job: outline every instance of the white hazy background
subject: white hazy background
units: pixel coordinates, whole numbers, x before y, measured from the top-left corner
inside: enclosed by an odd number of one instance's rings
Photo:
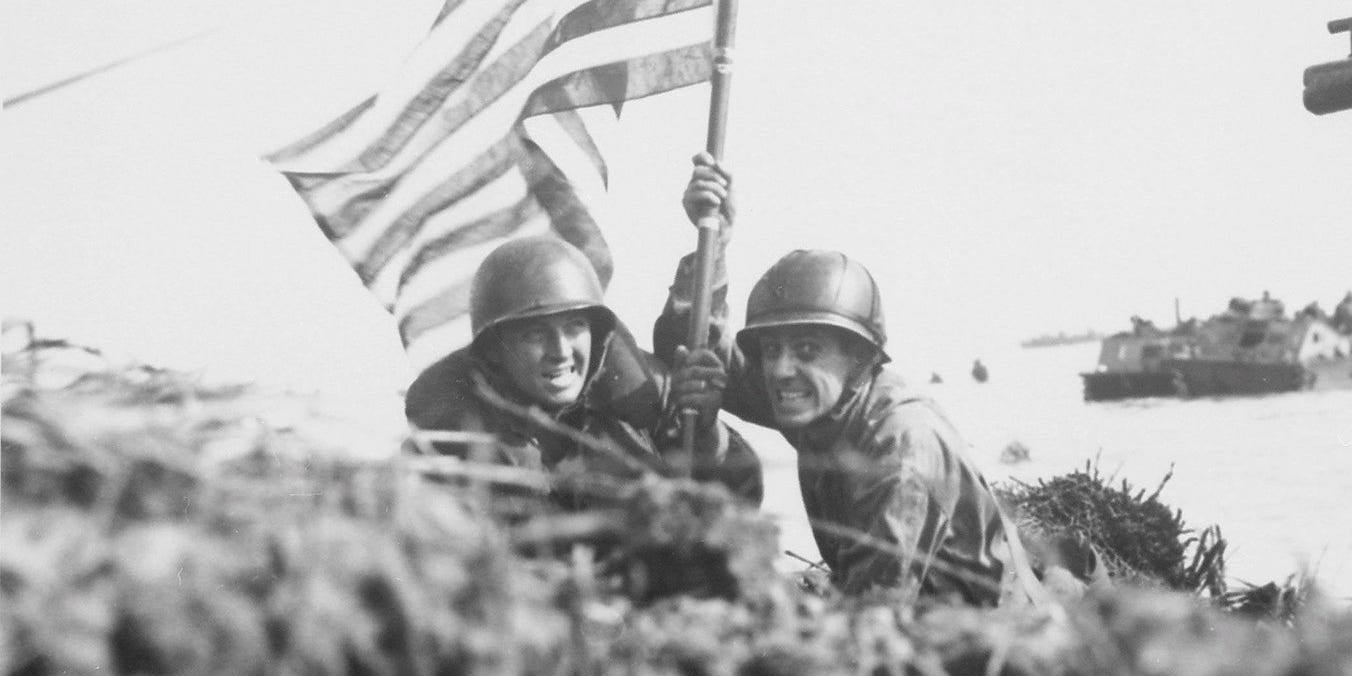
[[[882,282],[898,361],[917,368],[949,354],[973,354],[1037,333],[1122,328],[1132,313],[1170,323],[1176,296],[1185,314],[1210,315],[1231,296],[1270,292],[1295,308],[1316,299],[1329,309],[1352,283],[1352,112],[1314,117],[1300,103],[1302,69],[1347,55],[1348,38],[1326,34],[1326,21],[1352,14],[1350,2],[923,3],[742,1],[726,161],[737,173],[740,219],[732,254],[734,299],[742,299],[758,274],[790,247],[836,247],[864,261]],[[0,249],[0,301],[6,314],[32,317],[44,333],[67,336],[161,362],[328,389],[398,388],[409,378],[393,327],[314,226],[301,202],[257,156],[316,127],[375,88],[422,36],[438,6],[431,0],[400,6],[374,0],[122,0],[12,0],[5,3],[0,81],[6,98],[147,48],[206,31],[185,43],[4,111],[3,245]],[[643,334],[661,305],[674,261],[694,240],[677,206],[692,154],[702,147],[708,91],[703,85],[627,105],[613,163],[615,280],[609,295],[620,315]]]
[[[1348,37],[1326,34],[1327,21],[1352,15],[1352,1],[1289,2],[1144,0],[1130,3],[827,2],[743,0],[725,161],[736,173],[740,217],[731,257],[735,320],[757,275],[790,248],[835,248],[865,262],[883,286],[894,355],[902,371],[959,378],[974,357],[1007,352],[1018,339],[1045,332],[1124,329],[1131,314],[1171,324],[1177,297],[1184,315],[1208,316],[1236,295],[1255,297],[1267,290],[1294,310],[1315,299],[1330,310],[1352,283],[1352,111],[1314,117],[1300,105],[1302,69],[1348,55]],[[401,424],[399,390],[411,379],[392,323],[313,224],[302,202],[258,156],[315,128],[375,89],[422,37],[440,3],[431,0],[398,5],[374,0],[7,0],[0,9],[0,83],[5,99],[154,46],[197,37],[4,111],[0,259],[0,315],[32,318],[40,332],[218,378],[255,380],[356,399],[375,424]],[[660,309],[675,261],[695,240],[678,207],[692,154],[702,147],[709,88],[701,86],[627,104],[612,160],[611,244],[617,262],[610,303],[643,340]],[[970,437],[988,439],[1015,422],[964,419]],[[773,499],[793,501],[794,487],[785,486]],[[1010,386],[1009,397],[1042,397]],[[1148,483],[1162,468],[1140,470]]]

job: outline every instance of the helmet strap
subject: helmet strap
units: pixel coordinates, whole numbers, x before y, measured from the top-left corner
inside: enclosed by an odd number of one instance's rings
[[[841,330],[841,334],[844,338],[846,347],[855,363],[855,367],[849,375],[848,383],[854,384],[866,377],[871,377],[885,361],[882,350],[853,332]]]

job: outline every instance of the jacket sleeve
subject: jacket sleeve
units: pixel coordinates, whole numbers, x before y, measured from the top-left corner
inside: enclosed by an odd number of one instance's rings
[[[708,345],[719,357],[727,369],[729,380],[724,393],[723,410],[754,424],[774,428],[774,421],[764,397],[760,395],[759,372],[751,365],[734,340],[735,333],[728,328],[727,279],[724,251],[720,249],[716,258],[709,326]],[[695,253],[683,257],[678,265],[664,309],[654,324],[653,339],[654,352],[659,359],[670,368],[674,365],[675,348],[686,342],[694,297]]]
[[[654,352],[659,359],[669,367],[673,365],[675,348],[686,342],[695,292],[695,252],[686,255],[679,261],[666,303],[654,326],[653,340]],[[727,302],[728,284],[724,251],[720,249],[716,257],[710,318],[709,345],[727,364],[730,351],[735,348],[727,330],[728,307]]]
[[[895,419],[886,420],[862,453],[847,482],[845,498],[849,502],[845,513],[852,515],[848,524],[868,537],[836,538],[842,543],[832,563],[834,580],[846,593],[855,594],[876,586],[893,587],[902,583],[903,565],[910,566],[910,574],[918,575],[937,546],[945,526],[943,512],[931,494],[924,465],[931,458],[938,458],[938,437],[929,429],[904,427]]]
[[[983,478],[963,457],[963,443],[943,418],[926,406],[918,405],[891,411],[875,428],[866,449],[869,471],[859,473],[848,493],[850,514],[857,515],[856,527],[886,546],[870,546],[851,539],[839,549],[836,559],[836,580],[846,592],[856,593],[875,585],[896,586],[906,574],[919,580],[924,594],[954,598],[976,605],[998,605],[1008,581],[1005,557],[993,550],[1007,542],[1001,513]]]
[[[723,450],[715,461],[697,462],[692,471],[692,478],[698,481],[721,483],[734,495],[750,506],[757,507],[761,505],[764,493],[762,468],[759,459],[751,445],[733,429],[720,421],[716,426]]]
[[[733,494],[749,505],[759,507],[763,497],[763,480],[761,463],[752,446],[739,434],[720,419],[710,431],[696,439],[696,443],[704,452],[698,454],[691,469],[691,477],[697,481],[721,483]],[[679,413],[670,397],[670,372],[663,366],[660,379],[663,402],[659,422],[650,430],[659,455],[668,459],[681,448],[682,439]]]

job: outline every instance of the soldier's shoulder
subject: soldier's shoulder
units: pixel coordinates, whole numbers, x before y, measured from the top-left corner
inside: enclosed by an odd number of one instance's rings
[[[912,386],[899,374],[885,368],[879,370],[874,377],[870,393],[870,408],[876,412],[889,411],[917,411],[935,406],[933,400],[927,395]]]
[[[449,384],[470,378],[470,373],[475,362],[469,347],[465,347],[454,352],[429,366],[420,373],[408,387],[409,392],[441,389]]]
[[[870,398],[870,416],[878,427],[899,431],[905,430],[913,433],[922,429],[929,429],[942,436],[955,432],[946,415],[932,397],[911,386],[899,375],[884,368],[875,376]]]
[[[588,406],[594,410],[617,416],[640,427],[649,427],[658,421],[664,409],[668,374],[666,366],[653,354],[639,347],[632,335],[622,324],[618,324],[608,343],[605,356],[588,390]]]
[[[410,385],[405,396],[405,411],[408,418],[416,424],[444,417],[450,408],[467,405],[472,401],[473,373],[475,369],[475,359],[468,348],[462,348],[433,364],[421,372]]]

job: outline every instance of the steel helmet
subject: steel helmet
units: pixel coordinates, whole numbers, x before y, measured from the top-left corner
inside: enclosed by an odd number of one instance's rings
[[[480,265],[474,277],[471,293],[471,328],[476,343],[487,330],[504,322],[572,310],[589,310],[593,333],[608,333],[614,329],[615,315],[603,304],[603,287],[590,261],[581,251],[555,236],[542,235],[513,239],[501,245],[489,254]]]
[[[757,351],[755,332],[770,327],[803,324],[834,326],[858,335],[876,348],[882,363],[890,360],[884,349],[886,342],[885,323],[878,286],[866,268],[861,264],[838,252],[819,250],[795,250],[784,256],[769,269],[754,286],[748,298],[745,328],[738,332],[736,339],[743,352],[753,356]]]

